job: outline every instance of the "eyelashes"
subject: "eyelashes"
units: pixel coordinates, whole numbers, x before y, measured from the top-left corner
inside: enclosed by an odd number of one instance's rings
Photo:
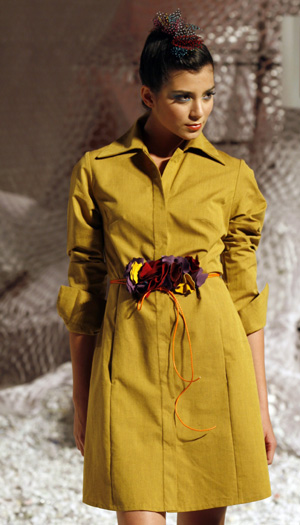
[[[183,103],[190,101],[192,97],[188,94],[175,94],[177,95],[173,95],[173,99],[178,102]],[[207,93],[205,94],[207,95],[202,96],[202,100],[207,101],[211,99],[216,93],[216,91],[212,91]]]
[[[212,99],[210,98],[216,94],[216,91],[212,91],[206,94],[206,95],[202,97],[203,100],[207,100]]]
[[[174,95],[173,97],[176,101],[181,102],[186,102],[190,100],[192,98],[188,95],[184,95],[178,94],[180,95]]]

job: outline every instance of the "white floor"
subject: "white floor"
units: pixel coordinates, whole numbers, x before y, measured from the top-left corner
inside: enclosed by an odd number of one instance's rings
[[[72,414],[70,409],[71,389],[71,372],[69,363],[60,368],[59,374],[46,375],[30,385],[21,386],[0,392],[0,491],[0,524],[71,525],[79,524],[100,525],[116,524],[115,513],[86,506],[81,503],[82,459],[72,442]],[[264,501],[228,508],[226,524],[261,525],[300,525],[300,458],[285,451],[279,451],[270,470],[273,496]],[[176,524],[176,514],[167,514],[167,525]]]

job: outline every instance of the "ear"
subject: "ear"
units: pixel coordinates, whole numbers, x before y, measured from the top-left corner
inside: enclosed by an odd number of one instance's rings
[[[148,86],[143,85],[141,88],[141,96],[142,100],[147,107],[152,108],[154,103],[154,98],[153,94],[151,90]]]

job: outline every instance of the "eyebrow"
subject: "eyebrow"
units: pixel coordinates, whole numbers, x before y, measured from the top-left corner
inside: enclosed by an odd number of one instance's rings
[[[215,85],[213,85],[213,86],[204,92],[203,94],[206,94],[214,90],[215,89]]]
[[[181,90],[173,90],[172,93],[175,94],[183,94],[183,93],[187,95],[192,95],[193,93],[189,91],[183,89]],[[213,85],[213,86],[205,91],[204,91],[202,95],[203,95],[207,94],[215,89],[215,85]]]

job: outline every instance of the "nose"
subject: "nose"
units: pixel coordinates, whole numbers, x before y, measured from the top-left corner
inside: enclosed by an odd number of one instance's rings
[[[200,99],[194,99],[193,103],[190,109],[190,117],[191,119],[196,121],[197,120],[203,116],[203,103],[202,99],[198,98]]]

